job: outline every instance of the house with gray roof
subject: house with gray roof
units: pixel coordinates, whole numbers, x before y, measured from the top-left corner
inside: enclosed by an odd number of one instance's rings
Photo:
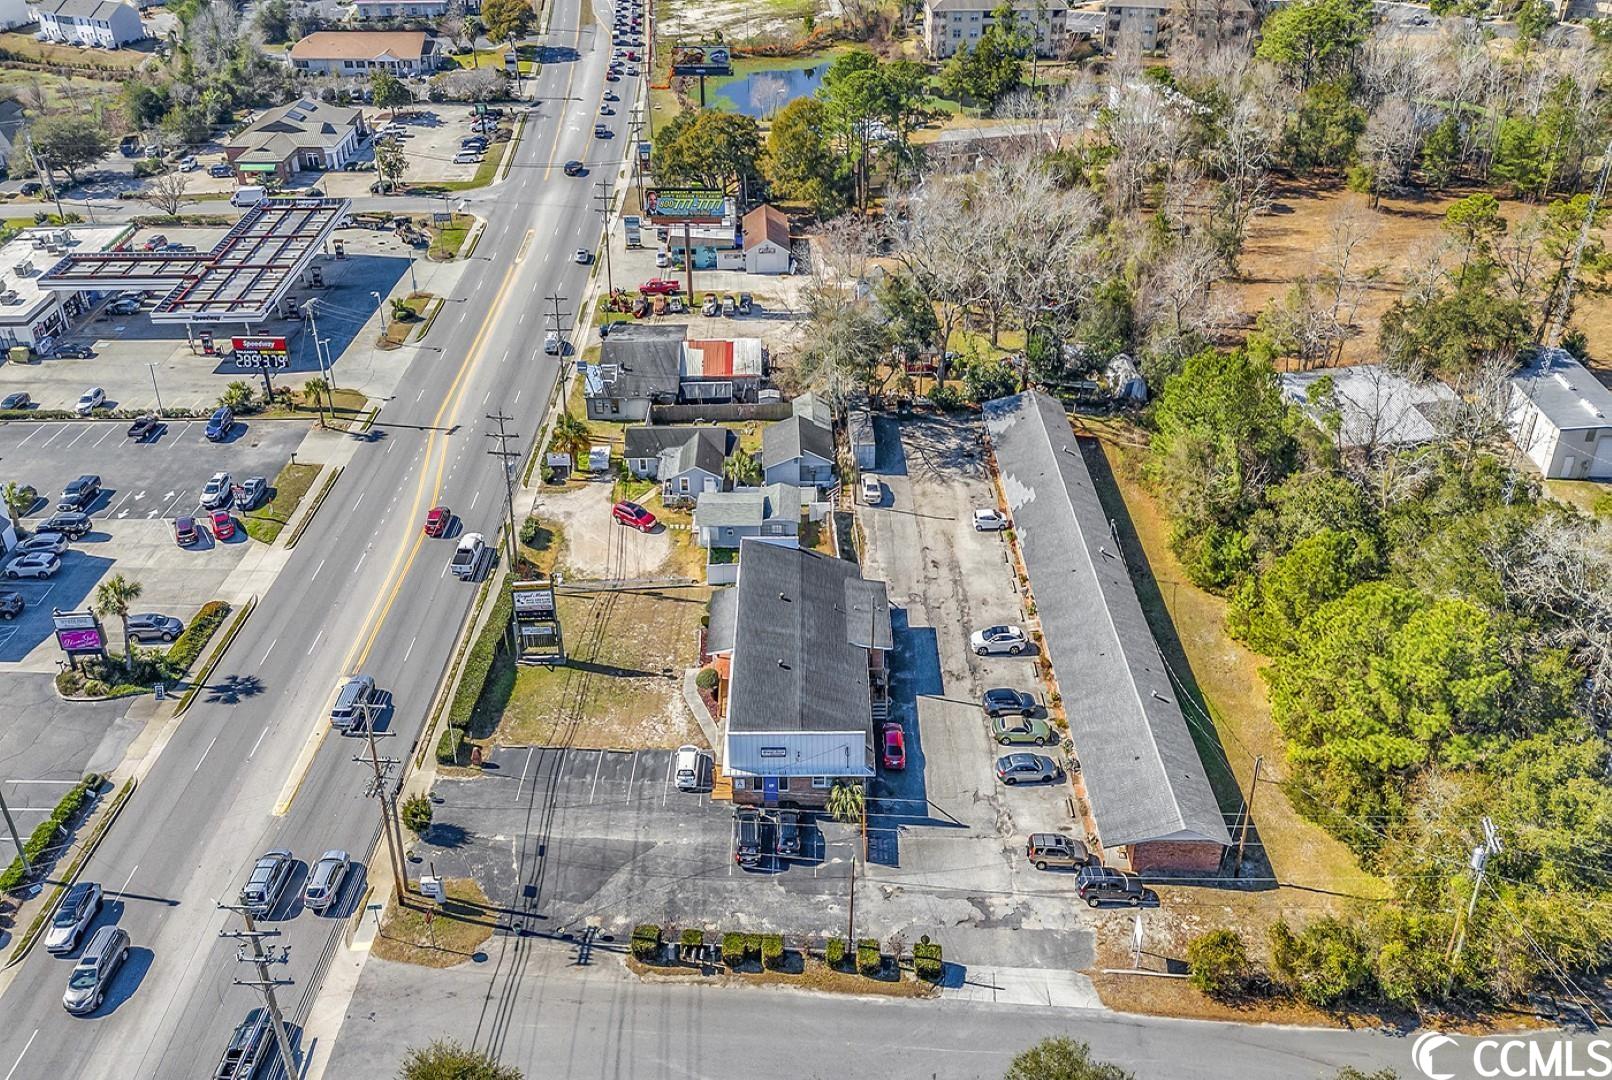
[[[676,404],[679,395],[685,326],[618,322],[602,341],[599,363],[580,366],[588,419],[612,421],[648,421],[652,404]]]
[[[1542,349],[1510,377],[1511,389],[1505,420],[1515,443],[1547,478],[1603,480],[1612,479],[1612,392],[1590,370],[1563,349]]]
[[[39,24],[43,40],[61,44],[96,46],[112,49],[143,39],[147,36],[137,8],[124,0],[37,0],[29,5],[29,11]]]
[[[1345,367],[1281,373],[1277,376],[1283,397],[1302,410],[1313,423],[1332,434],[1340,448],[1369,450],[1422,444],[1434,440],[1438,434],[1435,424],[1439,411],[1455,401],[1455,392],[1437,379],[1414,380],[1382,364],[1364,364]]]
[[[813,487],[831,485],[834,478],[834,454],[832,428],[804,414],[798,413],[763,430],[762,462],[765,481],[769,483],[784,483],[799,487]]]
[[[623,456],[631,475],[639,479],[655,479],[659,477],[662,455],[679,449],[692,439],[702,439],[713,443],[724,458],[734,450],[738,438],[731,429],[713,425],[636,425],[625,429],[625,443]]]
[[[693,516],[697,542],[703,548],[738,549],[745,538],[760,538],[790,546],[798,544],[801,507],[800,488],[785,484],[770,484],[763,487],[738,489],[730,491],[707,491],[699,494]]]
[[[365,132],[361,110],[305,98],[267,110],[225,144],[226,156],[237,172],[250,183],[271,175],[286,182],[299,171],[326,171],[344,168],[357,154]]]
[[[1170,673],[1143,613],[1131,576],[1063,408],[1057,400],[1035,391],[987,402],[984,409],[989,440],[1056,683],[1065,708],[1091,810],[1102,845],[1110,854],[1120,852],[1137,872],[1215,873],[1231,837]]]
[[[722,441],[695,436],[688,439],[679,446],[663,450],[658,460],[657,475],[660,482],[662,503],[670,506],[691,504],[703,492],[718,492],[723,488],[725,454]]]
[[[750,539],[741,543],[738,581],[729,600],[712,602],[707,648],[718,675],[725,772],[733,778],[734,803],[822,808],[835,780],[863,780],[875,774],[874,716],[888,708],[888,654],[893,645],[889,603],[884,582],[863,580],[857,564],[811,551]]]

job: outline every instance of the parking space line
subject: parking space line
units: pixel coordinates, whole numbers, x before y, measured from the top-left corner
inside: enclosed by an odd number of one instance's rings
[[[512,400],[512,405],[518,404],[521,392],[520,390],[517,390]]]
[[[639,755],[635,753],[632,756],[632,767],[629,776],[627,790],[631,792],[636,776],[636,767],[639,759]]]
[[[111,435],[114,429],[112,425],[108,424],[106,430],[101,437],[94,445],[94,447],[99,447],[106,438]]]
[[[603,753],[597,755],[597,760],[596,769],[591,788],[588,802],[591,804],[594,800],[599,776],[604,758]]]
[[[666,774],[664,779],[662,805],[664,809],[669,799],[673,778],[676,760],[676,752],[668,759]]]
[[[129,492],[115,504],[107,509],[107,514],[114,514],[116,510],[122,506],[133,497],[134,492]]]
[[[68,425],[63,424],[59,427],[45,442],[41,444],[41,449],[49,446],[56,438],[69,429]]]
[[[521,795],[531,762],[534,748],[529,745],[525,763],[520,778],[516,793],[515,801],[518,805],[521,800]]]
[[[71,449],[83,438],[93,430],[93,425],[84,425],[83,430],[63,449]]]
[[[39,425],[17,444],[18,449],[26,445],[42,431],[52,425]]]

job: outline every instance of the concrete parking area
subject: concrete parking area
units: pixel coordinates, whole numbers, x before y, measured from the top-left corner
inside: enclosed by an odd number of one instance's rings
[[[108,771],[117,766],[142,724],[127,719],[131,704],[128,699],[94,702],[64,702],[55,691],[49,674],[12,674],[6,681],[7,722],[0,726],[0,790],[21,834],[25,835],[48,816],[59,799],[89,771]]]

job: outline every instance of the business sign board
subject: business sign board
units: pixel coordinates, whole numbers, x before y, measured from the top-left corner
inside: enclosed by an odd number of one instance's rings
[[[718,43],[673,45],[671,56],[671,74],[678,76],[727,76],[733,73],[729,46]]]
[[[725,208],[725,194],[718,190],[675,188],[657,188],[646,191],[644,197],[644,216],[651,222],[659,225],[718,224],[722,222]]]
[[[236,366],[243,369],[260,368],[285,368],[289,362],[286,337],[235,337],[231,339],[232,345],[232,358]]]
[[[106,648],[106,638],[98,617],[91,611],[62,611],[58,609],[53,612],[53,627],[59,648],[71,656],[82,654],[104,655]]]

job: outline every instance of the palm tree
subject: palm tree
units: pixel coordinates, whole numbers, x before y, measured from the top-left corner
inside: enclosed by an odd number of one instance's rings
[[[118,616],[122,625],[126,662],[132,659],[132,643],[129,639],[127,626],[130,604],[141,595],[143,588],[138,582],[130,581],[121,574],[117,574],[99,584],[96,588],[94,596],[94,606],[102,617]]]
[[[574,464],[586,461],[593,439],[592,433],[585,421],[566,412],[562,412],[556,419],[551,439],[551,443],[555,451],[570,454]]]
[[[759,486],[764,478],[764,472],[757,457],[741,450],[728,457],[724,464],[724,475],[733,487],[750,487]]]
[[[325,396],[329,391],[329,385],[323,378],[315,377],[306,381],[304,385],[304,395],[314,398],[320,413],[320,426],[325,428]]]
[[[13,528],[20,528],[19,516],[29,510],[37,499],[37,494],[31,489],[12,480],[0,487],[0,500],[3,500]]]
[[[844,823],[860,822],[864,809],[864,790],[861,784],[844,781],[835,781],[827,797],[827,810],[834,820]]]

